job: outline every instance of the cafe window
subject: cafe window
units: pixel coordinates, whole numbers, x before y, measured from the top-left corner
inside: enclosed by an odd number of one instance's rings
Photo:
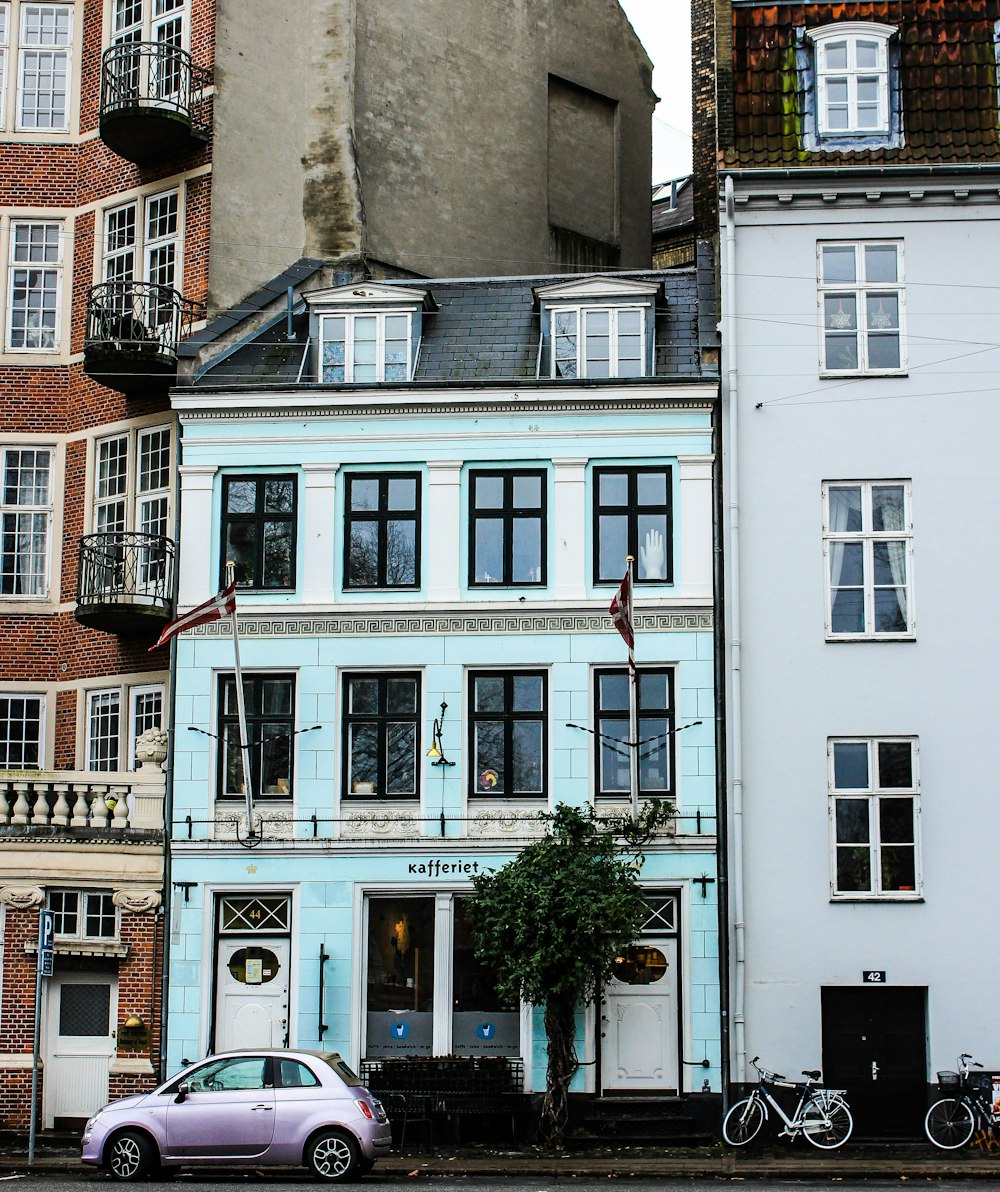
[[[492,968],[475,956],[475,943],[465,897],[441,893],[426,896],[388,895],[368,899],[366,1057],[434,1055],[435,1023],[444,1054],[456,1056],[516,1056],[520,1055],[519,1006],[500,997]],[[436,924],[445,921],[445,911],[452,916],[452,932],[434,930]],[[463,869],[463,862],[446,862],[441,870]]]
[[[433,897],[388,897],[370,899],[369,906],[367,987],[367,1056],[432,1055],[433,1047],[435,901]]]

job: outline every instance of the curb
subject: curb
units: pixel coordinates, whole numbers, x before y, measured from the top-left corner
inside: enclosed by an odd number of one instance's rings
[[[1000,1173],[1000,1160],[978,1156],[939,1158],[896,1154],[871,1157],[836,1153],[827,1156],[793,1155],[741,1156],[729,1154],[670,1156],[645,1155],[592,1156],[578,1155],[553,1156],[509,1154],[479,1157],[464,1155],[391,1155],[379,1160],[375,1171],[382,1176],[418,1178],[447,1176],[539,1176],[623,1178],[800,1179],[856,1178],[996,1179]],[[0,1174],[19,1173],[96,1175],[97,1169],[82,1164],[76,1154],[38,1155],[31,1166],[26,1155],[0,1158]],[[212,1172],[219,1175],[227,1169],[219,1167]]]

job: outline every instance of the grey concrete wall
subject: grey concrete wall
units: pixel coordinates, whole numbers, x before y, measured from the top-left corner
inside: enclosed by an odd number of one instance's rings
[[[542,273],[554,267],[549,222],[574,234],[621,245],[620,266],[639,269],[650,264],[651,71],[649,62],[616,0],[393,0],[218,0],[210,296],[213,313],[260,286],[302,255],[329,257],[362,252],[393,267],[431,276]],[[578,111],[560,108],[554,123],[550,116],[553,77],[558,95],[582,96]],[[550,153],[550,127],[561,143]]]
[[[232,304],[304,255],[333,256],[361,249],[362,222],[351,134],[353,103],[353,0],[217,0],[215,125],[214,129],[210,301],[215,310]]]
[[[478,275],[527,273],[552,268],[549,233],[549,78],[551,74],[610,99],[616,113],[614,138],[618,161],[611,154],[600,187],[614,191],[613,230],[621,242],[623,267],[647,267],[650,257],[650,118],[653,104],[648,60],[615,0],[507,0],[502,5],[479,0],[456,4],[451,0],[357,0],[357,144],[370,254],[428,275]],[[599,223],[587,209],[594,173],[581,171],[578,184],[581,226],[570,229],[589,236]],[[568,209],[565,178],[557,178],[560,218]]]

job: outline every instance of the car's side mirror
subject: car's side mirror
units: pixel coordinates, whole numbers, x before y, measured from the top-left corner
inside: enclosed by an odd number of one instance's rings
[[[190,1091],[190,1087],[188,1083],[184,1082],[177,1087],[176,1092],[175,1103],[179,1104],[185,1101]]]

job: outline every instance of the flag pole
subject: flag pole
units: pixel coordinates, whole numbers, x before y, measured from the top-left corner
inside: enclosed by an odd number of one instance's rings
[[[639,744],[637,675],[634,656],[634,627],[635,623],[634,602],[634,557],[629,554],[626,558],[631,609],[630,613],[632,624],[632,640],[629,646],[629,693],[630,780],[631,814],[633,823],[638,822],[639,792],[639,761],[638,750]]]
[[[253,837],[255,833],[253,817],[253,796],[251,780],[251,770],[244,694],[242,678],[236,608],[235,603],[231,614],[235,669],[235,680],[238,718],[239,744],[242,763],[248,830],[248,836]],[[235,575],[235,564],[231,561],[226,561],[227,586],[233,586]]]

